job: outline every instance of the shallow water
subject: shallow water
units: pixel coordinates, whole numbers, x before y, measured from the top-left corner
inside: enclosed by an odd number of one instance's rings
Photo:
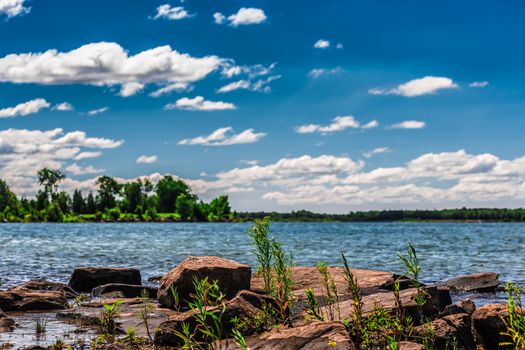
[[[218,255],[253,265],[255,263],[249,238],[245,233],[250,224],[241,223],[229,224],[190,223],[184,224],[164,223],[114,223],[98,224],[89,223],[85,224],[0,224],[0,276],[4,281],[4,288],[35,277],[45,277],[52,280],[66,282],[75,266],[131,266],[140,268],[144,279],[165,273],[189,255]],[[321,259],[338,266],[341,262],[340,254],[345,253],[352,266],[401,272],[402,268],[396,256],[405,249],[407,242],[415,244],[423,269],[420,277],[426,282],[435,282],[458,275],[484,271],[495,271],[501,274],[501,280],[525,281],[525,224],[496,223],[492,224],[462,223],[273,223],[272,228],[275,236],[282,241],[285,247],[292,250],[297,265],[312,265]]]

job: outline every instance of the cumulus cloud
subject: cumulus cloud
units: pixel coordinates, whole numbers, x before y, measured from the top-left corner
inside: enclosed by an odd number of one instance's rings
[[[325,134],[342,131],[349,128],[358,128],[369,129],[378,126],[378,122],[374,120],[362,126],[360,124],[353,116],[339,116],[334,118],[331,123],[327,125],[313,124],[307,124],[296,127],[295,130],[298,133],[304,134],[311,133],[320,133]]]
[[[103,113],[109,110],[109,107],[102,107],[102,108],[91,110],[87,112],[87,115],[92,116]]]
[[[170,7],[172,6],[168,4],[164,4],[157,7],[157,12],[155,16],[152,18],[157,19],[161,18],[169,20],[180,20],[191,16],[190,15],[186,10],[183,6]]]
[[[31,8],[29,7],[24,6],[24,4],[26,0],[0,0],[0,15],[6,15],[8,19],[9,18],[25,14],[30,12]]]
[[[386,147],[378,147],[366,152],[363,152],[363,156],[366,158],[370,158],[373,156],[378,154],[387,153],[391,151],[390,148]]]
[[[60,52],[54,49],[38,53],[10,54],[0,59],[0,82],[21,83],[32,83],[48,85],[83,84],[101,86],[119,86],[121,96],[130,96],[138,92],[147,84],[154,84],[164,86],[178,83],[189,84],[203,79],[211,73],[225,65],[227,61],[216,56],[193,57],[188,54],[180,53],[169,46],[160,46],[131,55],[117,43],[109,42],[99,42],[87,44],[68,52]]]
[[[190,111],[208,111],[231,110],[235,110],[236,106],[232,103],[225,102],[219,101],[210,101],[206,100],[201,96],[197,96],[194,98],[182,98],[178,100],[174,103],[167,104],[165,107],[166,110],[180,109]]]
[[[237,90],[247,90],[261,92],[269,93],[271,90],[269,84],[273,81],[280,79],[282,77],[279,75],[274,75],[276,76],[271,76],[263,79],[259,79],[254,81],[241,80],[229,83],[222,87],[217,90],[218,93],[225,93]]]
[[[150,164],[158,161],[158,157],[155,155],[149,156],[143,155],[137,158],[136,163]]]
[[[179,83],[170,84],[161,88],[150,93],[149,96],[154,97],[158,97],[171,94],[173,92],[185,92],[190,91],[192,90],[192,86],[188,83],[182,82],[177,82]]]
[[[330,41],[322,39],[320,39],[314,44],[314,48],[319,49],[325,49],[330,47]]]
[[[63,103],[56,104],[53,108],[53,110],[62,111],[72,111],[74,108],[72,104],[67,102],[61,102]]]
[[[46,99],[38,98],[17,105],[13,107],[3,108],[5,109],[0,109],[0,118],[12,118],[22,116],[26,116],[31,114],[35,114],[39,112],[44,109],[50,108],[50,103],[45,100]]]
[[[222,13],[218,12],[213,15],[215,23],[222,24],[228,21],[230,26],[236,27],[242,25],[249,25],[258,24],[262,23],[266,21],[267,17],[262,9],[254,8],[246,8],[242,7],[237,13],[231,15],[226,18]]]
[[[379,126],[379,122],[377,120],[373,120],[361,126],[362,129],[368,129],[375,128]]]
[[[200,136],[189,139],[184,139],[178,142],[179,145],[192,145],[215,146],[224,146],[240,144],[254,143],[266,136],[266,133],[258,133],[254,132],[254,129],[247,129],[236,135],[232,127],[224,127],[216,130],[209,135],[205,136]]]
[[[75,163],[74,163],[65,168],[65,170],[69,173],[70,173],[74,175],[85,175],[102,173],[106,170],[104,169],[99,169],[92,166],[88,166],[82,167]]]
[[[315,79],[325,75],[332,75],[339,74],[343,72],[343,70],[340,66],[332,69],[319,68],[313,69],[308,73],[308,76]]]
[[[399,95],[407,97],[414,97],[423,95],[432,94],[444,89],[454,89],[459,87],[452,79],[445,77],[426,76],[422,78],[412,80],[400,85],[395,88],[389,89],[378,88],[370,89],[369,93],[373,95]]]
[[[33,193],[36,189],[36,174],[39,169],[46,167],[57,169],[63,169],[70,161],[93,158],[100,156],[103,149],[112,149],[121,146],[124,141],[97,137],[90,137],[83,131],[64,132],[62,128],[47,130],[8,129],[0,131],[0,177],[8,181],[15,191],[20,194]],[[88,166],[81,168],[76,165],[67,170],[72,173],[81,169],[85,171],[95,169]]]
[[[396,129],[421,129],[425,127],[426,123],[422,121],[412,120],[406,120],[408,121],[404,121],[392,125],[391,128]]]
[[[489,82],[487,81],[475,81],[470,83],[469,82],[469,87],[474,88],[483,88],[488,86],[489,84]]]

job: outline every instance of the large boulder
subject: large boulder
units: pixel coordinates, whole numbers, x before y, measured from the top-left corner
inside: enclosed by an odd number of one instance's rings
[[[133,298],[140,297],[145,289],[149,298],[156,298],[158,288],[149,286],[137,285],[122,284],[118,283],[112,283],[99,286],[94,288],[91,293],[93,297],[104,297],[104,295],[108,295],[112,294],[116,292],[120,292],[124,298]]]
[[[485,350],[508,349],[512,349],[512,346],[500,346],[499,344],[503,342],[508,342],[512,340],[508,337],[501,334],[501,333],[506,331],[506,327],[503,319],[509,316],[508,306],[501,304],[489,304],[480,307],[473,312],[472,317],[473,328],[474,328],[476,334],[476,338],[479,343],[484,346]]]
[[[445,316],[455,314],[459,314],[466,313],[470,315],[472,315],[472,314],[476,309],[475,303],[469,299],[465,299],[467,300],[462,300],[454,304],[451,304],[445,307],[441,314],[441,316]]]
[[[437,349],[447,349],[470,350],[475,350],[476,346],[471,329],[471,320],[470,315],[466,313],[458,314],[449,315],[431,322],[431,328],[427,324],[416,327],[414,331],[418,336],[423,336],[427,333],[429,329],[432,329],[433,346]]]
[[[498,274],[493,272],[482,272],[480,273],[462,276],[450,279],[440,283],[442,285],[449,287],[452,291],[475,292],[495,292],[500,283]]]
[[[83,292],[87,293],[91,292],[93,288],[105,284],[116,283],[136,285],[142,285],[140,270],[133,268],[113,268],[91,267],[79,267],[74,270],[70,278],[69,285],[71,288],[77,292]]]
[[[254,318],[261,310],[256,306],[261,305],[265,302],[264,297],[258,298],[250,292],[241,291],[237,296],[221,305],[207,308],[209,312],[223,313],[220,321],[223,339],[229,337],[231,333],[234,319],[240,320]],[[183,324],[188,324],[191,330],[194,330],[198,324],[196,316],[200,313],[197,309],[176,314],[170,317],[168,321],[162,322],[157,328],[154,341],[157,346],[172,346],[176,347],[182,345],[182,340],[176,334],[182,332]],[[202,340],[203,335],[197,331],[195,338],[197,340]],[[210,318],[209,322],[212,326],[212,321]]]
[[[61,292],[65,294],[67,298],[74,298],[79,294],[67,285],[63,283],[55,282],[48,281],[44,279],[33,279],[15,287],[8,289],[14,291],[56,291]]]
[[[273,331],[256,338],[250,338],[247,342],[248,347],[253,350],[325,350],[329,349],[344,350],[354,350],[356,348],[349,337],[346,329],[341,322],[314,322],[310,324],[298,327],[284,329],[277,331]],[[235,346],[231,346],[231,340],[227,349],[230,350],[236,349]]]
[[[68,308],[68,303],[66,297],[62,292],[52,291],[41,292],[25,291],[4,291],[0,292],[0,308],[6,311],[28,311],[51,310],[58,310]]]
[[[220,290],[228,299],[233,297],[241,290],[250,289],[251,270],[249,266],[230,260],[212,256],[191,256],[186,259],[174,269],[167,273],[161,280],[157,295],[159,303],[163,306],[173,308],[174,306],[174,300],[171,290],[172,286],[177,291],[181,303],[187,304],[195,290],[193,282],[195,278],[199,279],[203,279],[207,277],[209,282],[217,281]]]

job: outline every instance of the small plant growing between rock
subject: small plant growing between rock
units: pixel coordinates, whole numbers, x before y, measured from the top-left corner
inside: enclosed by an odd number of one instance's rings
[[[363,306],[361,293],[360,288],[348,264],[346,257],[342,253],[343,267],[343,273],[348,286],[348,290],[353,301],[353,309],[351,317],[352,325],[350,329],[350,334],[358,343],[362,342],[363,336],[364,327]]]
[[[108,304],[104,304],[100,319],[100,332],[104,335],[109,336],[113,338],[115,335],[117,328],[116,319],[119,315],[118,306],[123,303],[119,301],[114,302],[116,303]]]
[[[238,345],[239,346],[241,350],[250,350],[248,346],[244,337],[239,330],[235,329],[233,330],[232,331],[232,335],[237,346]]]
[[[147,290],[143,289],[141,293],[140,297],[142,301],[142,308],[138,311],[138,316],[144,323],[148,337],[152,342],[154,340],[153,339],[150,333],[148,319],[149,321],[149,315],[153,309],[153,305],[149,302],[149,294]]]
[[[272,271],[271,267],[272,263],[272,239],[270,236],[270,220],[268,216],[262,219],[256,219],[248,233],[252,240],[255,247],[254,253],[259,264],[257,272],[263,277],[264,289],[269,293],[272,289]]]
[[[510,342],[504,342],[499,345],[505,346],[509,345],[519,349],[525,348],[525,313],[522,308],[521,291],[519,285],[513,283],[507,282],[505,286],[505,290],[507,298],[507,304],[509,316],[508,317],[501,317],[506,327],[506,331],[501,333],[501,334],[509,337],[512,341]]]
[[[35,329],[36,337],[38,338],[43,335],[46,331],[47,319],[37,319],[35,323]]]
[[[120,344],[121,343],[138,346],[142,345],[144,342],[137,334],[135,328],[131,327],[129,327],[126,332],[126,336],[119,340]]]
[[[278,312],[282,323],[291,323],[293,317],[292,312],[295,300],[292,293],[293,287],[292,273],[293,259],[292,255],[287,256],[285,252],[284,252],[280,243],[274,240],[272,243],[272,254],[274,262],[273,267],[273,271],[275,280],[274,283],[275,283],[272,295],[275,297],[279,307]]]
[[[326,262],[320,262],[317,264],[317,268],[322,277],[323,286],[325,291],[325,299],[328,315],[329,320],[334,320],[336,310],[340,319],[339,298],[337,288],[333,277],[329,271],[328,266]]]
[[[173,306],[176,311],[180,311],[180,297],[176,286],[171,285],[170,288],[170,292],[172,296],[174,301],[174,305]]]
[[[60,338],[56,338],[55,343],[48,348],[51,350],[61,350],[66,349],[66,346],[65,342],[61,339]]]
[[[401,261],[405,267],[405,271],[404,276],[405,276],[411,279],[411,282],[414,288],[416,288],[418,292],[415,298],[415,300],[419,307],[421,314],[421,307],[426,303],[427,299],[427,294],[419,282],[419,274],[421,270],[421,266],[414,247],[410,242],[407,248],[407,254],[405,255],[399,254],[398,256]]]
[[[315,320],[324,321],[324,317],[321,314],[319,304],[315,295],[312,289],[308,287],[305,291],[306,298],[308,308],[307,311],[308,317]]]

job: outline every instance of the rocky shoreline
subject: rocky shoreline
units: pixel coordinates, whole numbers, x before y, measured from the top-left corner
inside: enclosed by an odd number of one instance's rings
[[[326,281],[317,267],[291,267],[292,293],[295,301],[286,322],[279,323],[262,320],[268,309],[283,310],[278,300],[265,292],[263,278],[246,265],[217,257],[190,257],[150,285],[142,285],[140,270],[130,268],[79,267],[73,271],[68,285],[36,279],[0,292],[0,349],[68,349],[128,349],[181,348],[186,345],[183,337],[185,325],[198,328],[199,316],[203,312],[220,314],[220,338],[210,343],[210,348],[231,349],[360,349],[354,336],[349,330],[348,323],[355,313],[356,303],[348,289],[344,268],[328,266],[327,271],[335,287],[336,302],[330,301],[325,289]],[[489,304],[477,308],[471,300],[463,300],[453,304],[451,294],[461,291],[491,293],[501,287],[496,273],[483,273],[455,278],[435,285],[416,288],[409,278],[384,271],[351,269],[360,291],[363,315],[372,315],[379,307],[387,313],[401,313],[413,321],[410,338],[396,342],[397,349],[504,349],[499,344],[508,340],[500,333],[505,331],[504,319],[509,316],[507,306],[502,304]],[[220,303],[206,305],[200,312],[191,301],[197,293],[195,281],[214,281],[221,294]],[[106,322],[104,310],[115,306],[113,335],[101,338],[101,323]],[[48,323],[68,324],[67,331],[54,333],[51,329],[43,329],[39,335],[35,324],[45,316]],[[311,291],[316,299],[319,315],[313,318],[306,291]],[[241,345],[238,337],[231,337],[239,321],[246,321],[247,327],[238,327],[243,330]],[[25,328],[25,333],[17,333],[17,329]],[[425,343],[429,338],[432,342],[431,347]],[[431,330],[431,337],[426,337],[427,330]],[[208,283],[208,290],[213,290],[212,284]],[[135,339],[130,339],[131,328]]]

